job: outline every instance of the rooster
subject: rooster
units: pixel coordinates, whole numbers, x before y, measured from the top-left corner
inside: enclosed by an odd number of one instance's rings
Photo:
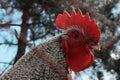
[[[83,16],[79,8],[77,14],[74,8],[73,10],[72,8],[71,15],[66,11],[65,10],[63,14],[59,14],[56,19],[55,23],[58,28],[64,30],[64,32],[63,33],[45,41],[39,45],[35,47],[29,52],[20,58],[14,66],[0,77],[0,80],[74,80],[74,78],[72,78],[70,74],[72,70],[75,74],[76,74],[81,71],[82,71],[87,68],[93,63],[94,59],[94,57],[91,51],[91,49],[98,50],[100,50],[99,41],[100,43],[100,30],[98,26],[95,21],[96,20],[91,20],[89,15],[87,12],[85,16]]]

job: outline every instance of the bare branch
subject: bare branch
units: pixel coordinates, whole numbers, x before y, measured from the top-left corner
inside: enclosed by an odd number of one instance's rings
[[[0,62],[3,64],[8,64],[8,66],[6,66],[2,72],[0,74],[1,75],[11,66],[9,65],[13,65],[13,60],[15,59],[12,59],[9,63],[5,62]]]
[[[12,63],[8,62],[0,62],[0,64],[4,64],[13,65]]]
[[[18,43],[0,43],[0,45],[18,45]]]
[[[0,27],[5,28],[5,27],[14,26],[21,26],[21,24],[14,24],[6,23],[4,24],[0,24]]]

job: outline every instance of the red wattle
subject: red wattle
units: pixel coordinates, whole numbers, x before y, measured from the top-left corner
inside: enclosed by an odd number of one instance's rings
[[[69,47],[74,44],[71,44],[71,42],[69,43],[68,41],[64,40],[62,40],[62,46],[64,49],[66,53],[66,61],[69,68],[70,66],[70,70],[71,68],[75,73],[78,72],[79,72],[87,68],[92,64],[94,60],[94,56],[93,55],[87,46],[82,46],[76,47],[78,46]],[[78,45],[80,44],[78,43],[77,43]]]

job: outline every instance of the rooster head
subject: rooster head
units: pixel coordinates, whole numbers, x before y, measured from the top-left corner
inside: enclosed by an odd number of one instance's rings
[[[100,30],[94,19],[92,21],[90,18],[89,13],[86,13],[86,15],[82,15],[82,13],[79,8],[77,14],[74,8],[73,8],[71,12],[71,15],[66,11],[65,10],[63,14],[59,14],[57,17],[55,22],[57,27],[60,29],[65,30],[64,35],[63,33],[61,42],[62,46],[66,53],[66,60],[68,67],[70,67],[74,72],[78,72],[83,70],[88,67],[93,63],[94,59],[94,57],[91,51],[91,49],[100,50],[99,41],[100,43]]]

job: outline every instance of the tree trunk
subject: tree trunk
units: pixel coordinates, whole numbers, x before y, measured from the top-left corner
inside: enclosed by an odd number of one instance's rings
[[[66,71],[67,73],[66,67],[65,54],[61,46],[60,41],[60,34],[59,36],[53,37],[53,38],[46,41],[32,49],[31,51],[26,54],[21,58],[18,61],[11,69],[0,77],[0,80],[67,80],[67,75]]]
[[[26,47],[26,43],[23,41],[27,41],[26,38],[27,38],[27,34],[28,26],[26,22],[27,22],[28,18],[27,14],[28,16],[28,14],[24,12],[23,11],[22,22],[21,29],[20,36],[18,40],[18,50],[14,60],[14,65],[20,57],[24,55]]]

